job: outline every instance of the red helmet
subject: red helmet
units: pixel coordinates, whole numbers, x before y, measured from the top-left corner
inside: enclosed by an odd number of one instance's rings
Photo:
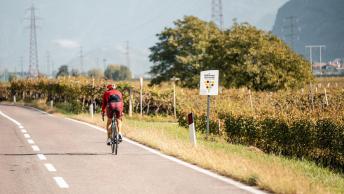
[[[114,89],[114,85],[113,84],[109,84],[108,86],[107,84],[107,89],[110,90]]]

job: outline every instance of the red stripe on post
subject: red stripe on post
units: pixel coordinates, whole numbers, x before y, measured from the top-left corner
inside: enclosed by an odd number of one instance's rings
[[[188,116],[188,123],[189,125],[195,122],[194,121],[193,113],[189,113]]]

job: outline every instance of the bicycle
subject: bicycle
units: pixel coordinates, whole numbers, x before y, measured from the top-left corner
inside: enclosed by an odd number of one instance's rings
[[[119,144],[118,139],[119,139],[118,134],[118,129],[116,121],[115,112],[112,117],[112,122],[111,127],[112,131],[111,138],[111,145],[112,155],[114,152],[116,156],[118,152],[118,142]]]
[[[112,154],[113,154],[117,155],[118,151],[118,143],[119,143],[118,141],[119,137],[118,132],[118,128],[117,126],[115,113],[113,113],[111,127],[112,131],[110,139],[111,139],[110,146],[111,146],[111,150]],[[104,122],[104,115],[102,118]]]

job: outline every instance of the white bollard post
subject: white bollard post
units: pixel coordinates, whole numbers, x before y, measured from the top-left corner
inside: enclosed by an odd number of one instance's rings
[[[53,108],[53,100],[51,100],[50,103],[50,107]]]
[[[16,96],[14,94],[13,99],[13,103],[16,104]]]
[[[189,130],[189,135],[190,141],[195,147],[196,145],[196,134],[195,129],[194,118],[193,113],[189,113],[191,114],[188,114],[188,118]]]
[[[89,107],[89,111],[91,115],[91,116],[93,120],[94,115],[93,114],[93,103],[91,103]]]

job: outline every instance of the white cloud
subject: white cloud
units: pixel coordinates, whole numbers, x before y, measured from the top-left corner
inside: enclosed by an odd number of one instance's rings
[[[61,39],[57,40],[54,40],[53,43],[59,46],[59,47],[71,49],[75,48],[79,48],[80,46],[80,45],[77,41],[65,39]]]

